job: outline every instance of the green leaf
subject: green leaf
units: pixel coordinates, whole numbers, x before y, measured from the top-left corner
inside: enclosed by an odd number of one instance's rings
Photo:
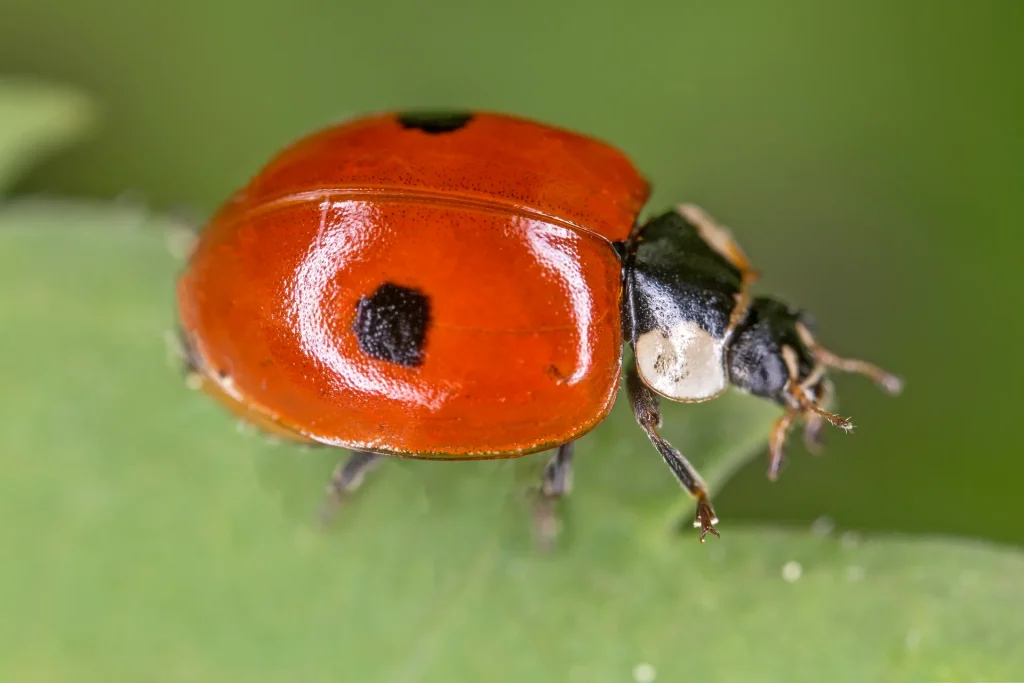
[[[625,403],[579,447],[576,491],[564,507],[567,529],[558,552],[543,558],[532,551],[524,489],[543,466],[544,456],[489,463],[443,463],[389,460],[369,478],[336,528],[324,533],[312,523],[324,485],[339,453],[288,447],[236,429],[224,412],[184,386],[164,342],[173,322],[173,284],[182,229],[163,218],[97,204],[23,202],[0,208],[0,363],[3,377],[0,476],[0,644],[0,681],[349,681],[528,682],[681,681],[857,681],[1018,680],[1024,675],[1023,558],[1017,551],[987,545],[936,539],[830,537],[799,531],[739,528],[720,506],[722,538],[699,544],[692,528],[680,536],[672,526],[690,508],[663,463],[631,420]],[[668,407],[665,433],[717,480],[758,451],[775,411],[748,397],[732,394],[706,405]]]
[[[97,114],[93,101],[78,91],[70,88],[34,80],[6,78],[0,80],[0,192],[6,189],[33,163],[82,136],[94,123]]]

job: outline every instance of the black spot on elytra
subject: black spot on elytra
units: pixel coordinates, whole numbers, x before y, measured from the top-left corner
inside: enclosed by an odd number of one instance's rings
[[[429,297],[418,291],[391,283],[383,283],[371,295],[362,297],[357,304],[355,320],[353,326],[360,348],[371,357],[409,367],[421,365],[423,358],[423,348],[430,319]]]
[[[473,117],[472,113],[464,112],[426,112],[406,112],[397,116],[398,121],[405,129],[417,129],[429,134],[438,134],[451,132],[459,129],[466,125]]]

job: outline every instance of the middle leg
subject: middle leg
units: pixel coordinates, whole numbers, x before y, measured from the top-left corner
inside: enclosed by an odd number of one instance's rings
[[[361,484],[365,476],[372,468],[380,463],[382,456],[376,453],[356,450],[352,452],[348,459],[341,462],[335,470],[327,487],[327,494],[320,513],[320,522],[325,525],[332,520],[347,499]]]

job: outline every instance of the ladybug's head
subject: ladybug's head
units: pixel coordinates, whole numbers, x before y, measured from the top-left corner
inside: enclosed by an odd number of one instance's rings
[[[806,313],[769,297],[758,297],[752,301],[745,317],[735,331],[727,352],[727,366],[730,383],[746,392],[773,400],[788,406],[791,401],[786,392],[791,382],[804,383],[809,380],[816,392],[825,376],[820,371],[817,378],[812,376],[818,366],[809,342],[810,320]]]
[[[812,334],[813,322],[807,313],[768,297],[759,297],[754,299],[730,342],[726,355],[730,383],[743,391],[773,400],[795,414],[806,417],[813,438],[824,420],[848,431],[854,426],[849,421],[829,412],[834,401],[833,385],[827,374],[829,367],[870,376],[884,391],[894,394],[901,392],[902,384],[900,379],[867,362],[841,358],[819,345]]]

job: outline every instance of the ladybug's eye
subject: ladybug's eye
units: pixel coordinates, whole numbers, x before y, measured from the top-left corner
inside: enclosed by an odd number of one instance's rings
[[[452,132],[461,128],[472,120],[473,114],[466,112],[408,112],[398,115],[397,120],[405,129],[417,129],[429,134],[438,134]]]

